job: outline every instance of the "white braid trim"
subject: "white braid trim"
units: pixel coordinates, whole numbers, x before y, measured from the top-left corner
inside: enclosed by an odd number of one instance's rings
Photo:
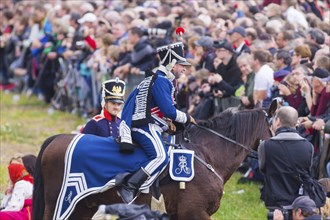
[[[159,70],[165,73],[167,78],[172,82],[175,78],[175,75],[170,71],[168,71],[166,67],[162,65],[160,65],[158,69]]]

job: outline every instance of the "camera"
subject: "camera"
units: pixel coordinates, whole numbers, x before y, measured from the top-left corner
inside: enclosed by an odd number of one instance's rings
[[[167,31],[166,29],[156,28],[147,28],[149,29],[144,29],[143,32],[144,35],[150,37],[150,38],[155,37],[165,37],[166,33],[167,35]]]
[[[76,47],[80,49],[82,49],[86,46],[85,45],[84,41],[77,41],[76,43]]]
[[[288,209],[283,208],[279,210],[282,212],[284,219],[285,220],[292,220],[292,210],[288,210]],[[274,210],[270,211],[270,209],[267,214],[267,219],[269,220],[273,220],[274,216]]]

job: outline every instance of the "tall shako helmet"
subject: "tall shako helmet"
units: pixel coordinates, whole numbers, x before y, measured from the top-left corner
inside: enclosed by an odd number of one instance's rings
[[[174,66],[176,63],[181,65],[190,66],[191,64],[185,59],[184,52],[184,46],[182,42],[178,42],[163,46],[157,48],[157,53],[159,54],[160,60],[160,65],[165,66],[167,71],[171,71]],[[179,35],[180,39],[181,41],[182,39],[181,35],[184,33],[184,29],[180,27],[176,30],[177,35]]]
[[[117,77],[117,78],[105,81],[102,86],[103,91],[102,94],[102,98],[106,101],[110,101],[120,103],[124,103],[125,87],[125,82],[121,80]]]

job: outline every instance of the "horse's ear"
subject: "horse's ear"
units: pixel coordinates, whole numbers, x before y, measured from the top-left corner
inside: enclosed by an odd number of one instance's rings
[[[273,117],[278,107],[278,102],[275,98],[270,105],[268,109],[268,113],[267,111],[269,117]]]
[[[262,103],[259,101],[257,101],[255,105],[255,108],[258,109],[258,108],[262,108]]]

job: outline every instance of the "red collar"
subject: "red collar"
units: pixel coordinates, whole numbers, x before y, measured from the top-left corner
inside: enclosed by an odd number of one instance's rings
[[[117,117],[112,115],[108,112],[106,108],[103,109],[104,115],[104,117],[109,121],[116,121],[116,119]]]

